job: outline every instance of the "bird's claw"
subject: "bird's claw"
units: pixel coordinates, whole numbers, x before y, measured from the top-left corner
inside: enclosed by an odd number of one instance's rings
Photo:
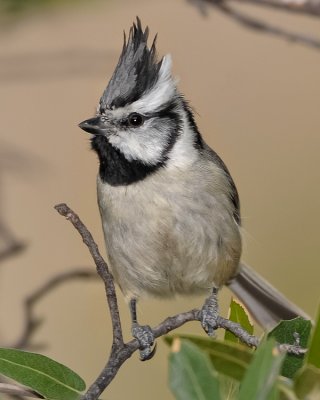
[[[157,347],[157,343],[155,343],[153,347],[149,346],[143,349],[139,349],[140,355],[140,360],[142,361],[146,361],[151,359],[155,355]]]
[[[217,321],[219,316],[217,297],[217,289],[214,288],[212,293],[206,300],[201,310],[200,318],[201,324],[203,328],[208,335],[209,336],[213,336],[215,335],[215,331],[218,327]]]
[[[142,326],[136,323],[134,323],[132,327],[132,335],[137,339],[139,343],[140,359],[142,361],[150,360],[154,355],[156,351],[156,342],[154,345],[154,336],[152,332],[152,330],[149,325],[144,325]]]
[[[213,336],[215,335],[215,331],[217,328],[217,319],[218,315],[215,310],[212,310],[208,308],[204,305],[201,311],[201,324],[203,328],[208,335],[209,336]]]

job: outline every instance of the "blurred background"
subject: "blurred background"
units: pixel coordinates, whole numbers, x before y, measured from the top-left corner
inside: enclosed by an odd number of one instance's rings
[[[0,345],[8,346],[18,342],[25,325],[24,300],[50,278],[78,267],[87,267],[94,272],[94,265],[77,232],[52,207],[59,202],[65,202],[79,214],[99,244],[101,252],[105,252],[96,199],[95,180],[98,166],[96,156],[90,149],[89,137],[76,126],[79,122],[93,115],[100,96],[115,67],[121,50],[124,30],[128,30],[137,14],[150,28],[152,36],[158,32],[158,55],[171,53],[180,88],[197,112],[196,118],[204,138],[226,162],[236,182],[241,198],[245,242],[243,259],[314,317],[319,301],[320,260],[319,229],[320,189],[319,185],[320,113],[320,50],[306,45],[247,28],[214,7],[208,7],[205,15],[193,4],[184,0],[141,0],[51,1],[39,8],[39,2],[2,0],[0,6],[0,269]],[[35,349],[73,368],[90,384],[101,370],[108,356],[111,343],[111,330],[102,283],[94,280],[73,280],[60,286],[36,304],[35,315],[43,321],[31,338]],[[140,363],[136,353],[124,366],[102,398],[118,400],[128,397],[132,399],[172,399],[167,384],[167,357],[170,351],[159,339],[157,357],[146,363]],[[319,19],[245,4],[236,4],[236,11],[291,31],[320,38]],[[155,325],[167,316],[202,305],[203,298],[177,299],[169,301],[144,301],[139,304],[140,322]],[[119,292],[119,303],[125,338],[130,339],[129,312]],[[220,295],[222,314],[226,315],[231,293],[225,288]],[[182,332],[203,333],[197,323],[181,327]]]

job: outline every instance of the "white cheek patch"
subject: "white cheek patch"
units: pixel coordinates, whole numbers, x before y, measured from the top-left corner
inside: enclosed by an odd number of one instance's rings
[[[165,130],[160,132],[159,130],[152,127],[151,121],[147,121],[142,127],[134,128],[124,131],[120,131],[115,135],[111,135],[108,139],[109,142],[123,154],[128,161],[137,160],[149,165],[155,165],[160,162],[164,151],[167,146],[169,133]]]

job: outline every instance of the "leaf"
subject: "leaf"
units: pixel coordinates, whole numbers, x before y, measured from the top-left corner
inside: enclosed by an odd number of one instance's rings
[[[172,349],[169,360],[169,381],[170,387],[177,400],[220,400],[220,391],[219,387],[218,374],[213,368],[207,355],[200,350],[197,346],[187,341],[176,338],[173,342]]]
[[[187,335],[171,335],[164,338],[167,343],[171,344],[175,338],[186,339],[196,345],[207,354],[210,358],[211,363],[216,371],[239,381],[241,381],[252,358],[252,351],[241,345],[231,342],[223,342],[209,338],[191,335]]]
[[[314,326],[312,337],[310,342],[308,354],[307,359],[307,363],[314,366],[318,368],[320,368],[320,308],[319,306],[318,316],[316,324],[315,328]]]
[[[247,370],[247,371],[241,384],[238,400],[245,400],[252,399],[259,400],[273,400],[278,399],[278,390],[276,387],[278,377],[284,358],[284,354],[281,354],[277,348],[275,341],[272,339],[262,343],[256,351],[252,362]]]
[[[229,310],[229,316],[228,318],[232,321],[240,324],[249,334],[253,335],[254,329],[252,324],[249,319],[249,317],[245,309],[240,303],[233,299],[232,298]],[[224,339],[226,340],[238,343],[242,343],[238,337],[237,337],[232,333],[226,330]]]
[[[295,386],[294,384],[295,391],[299,399],[317,400],[320,399],[320,369],[316,368],[311,365],[306,365],[298,374],[295,380]]]
[[[300,317],[287,321],[281,321],[268,335],[268,337],[273,337],[279,343],[295,344],[294,334],[297,333],[299,334],[300,344],[303,348],[307,347],[309,337],[312,325],[311,321],[308,321]],[[296,372],[302,367],[303,363],[303,356],[290,354],[287,354],[284,361],[281,373],[285,376],[292,379]]]
[[[77,374],[65,366],[45,356],[38,354],[15,349],[0,348],[0,373],[34,390],[45,398],[49,398],[53,400],[75,400],[80,398],[81,392],[85,390],[85,383]]]
[[[221,374],[219,374],[220,393],[223,400],[237,400],[238,398],[239,387],[240,385],[239,381],[237,381],[225,375]]]
[[[278,380],[279,396],[280,400],[298,400],[298,399],[293,389],[293,381],[290,379],[279,375]]]

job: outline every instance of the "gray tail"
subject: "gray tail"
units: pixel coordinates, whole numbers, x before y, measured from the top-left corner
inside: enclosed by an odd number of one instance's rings
[[[268,329],[272,328],[282,320],[288,320],[300,316],[308,320],[312,319],[302,310],[290,301],[258,274],[245,264],[241,263],[240,266],[240,272],[228,285],[232,291],[246,307],[252,316],[264,329]]]

